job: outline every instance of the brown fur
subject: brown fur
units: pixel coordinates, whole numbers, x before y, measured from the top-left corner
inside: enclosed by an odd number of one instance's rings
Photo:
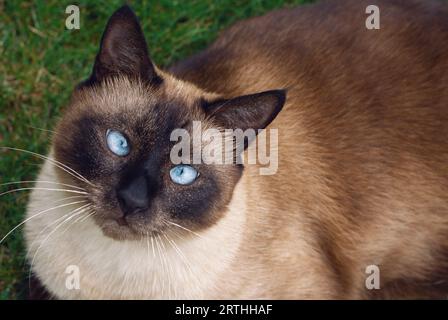
[[[155,68],[158,80],[144,83],[122,78],[92,86],[92,79],[75,92],[70,108],[58,128],[58,132],[76,132],[77,119],[96,112],[114,119],[118,108],[129,116],[128,121],[144,117],[145,107],[162,101],[184,106],[175,112],[185,112],[185,119],[203,119],[210,127],[219,126],[219,121],[208,118],[198,108],[199,102],[240,96],[273,89],[288,88],[286,105],[268,128],[279,128],[279,168],[277,174],[269,176],[258,175],[258,166],[246,166],[241,178],[235,167],[209,169],[224,192],[210,200],[213,214],[201,222],[181,220],[194,230],[205,230],[225,216],[230,200],[240,195],[232,192],[236,184],[246,195],[242,241],[233,259],[204,295],[209,298],[403,298],[446,297],[448,293],[446,280],[448,268],[448,90],[448,38],[447,5],[434,1],[384,0],[375,2],[381,9],[381,30],[367,30],[365,9],[371,1],[348,0],[344,1],[324,1],[315,5],[277,11],[238,23],[226,31],[206,50],[173,66],[167,73]],[[380,266],[382,290],[365,289],[365,268],[372,264]],[[63,139],[55,141],[56,158],[81,170],[69,156],[74,144]],[[98,178],[92,173],[92,181],[115,185],[114,177],[107,173]],[[144,125],[151,134],[157,133],[160,114]],[[117,239],[127,238],[130,234],[118,232]],[[152,230],[162,227],[152,220]]]
[[[371,1],[348,1],[330,1],[291,10],[281,10],[237,24],[225,32],[211,47],[195,56],[174,66],[171,70],[175,75],[210,91],[234,95],[277,87],[289,87],[287,105],[270,127],[280,129],[279,173],[270,177],[257,176],[255,171],[248,167],[247,177],[251,212],[245,250],[241,257],[248,255],[266,267],[264,285],[273,282],[282,284],[278,274],[286,273],[284,285],[273,289],[273,296],[294,298],[303,294],[300,286],[292,292],[286,288],[295,278],[299,282],[316,281],[311,290],[313,298],[326,296],[352,298],[368,297],[370,292],[364,288],[365,266],[379,264],[383,289],[372,293],[390,297],[388,287],[398,297],[446,296],[448,217],[448,89],[448,40],[447,5],[431,1],[374,1],[381,11],[381,30],[371,31],[364,27],[364,11]]]

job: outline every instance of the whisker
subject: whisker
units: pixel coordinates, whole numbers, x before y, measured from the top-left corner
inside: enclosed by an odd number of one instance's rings
[[[80,209],[79,207],[71,212],[69,217],[67,218],[51,231],[47,236],[41,243],[37,249],[35,253],[31,262],[29,273],[29,281],[31,281],[31,277],[32,269],[35,259],[39,251],[45,243],[47,241],[48,241],[52,234],[53,234],[62,226],[67,222],[71,220],[74,217],[78,215],[83,213],[84,211],[82,210],[79,212],[75,214],[74,212]],[[31,286],[31,282],[29,282],[29,286]],[[85,208],[85,210],[88,210],[88,208]]]
[[[163,235],[171,246],[174,248],[172,245],[170,241],[170,238],[164,233],[162,233]],[[174,299],[176,299],[177,295],[176,289],[176,285],[173,286],[174,295]],[[178,252],[175,249],[176,254],[179,256]],[[173,274],[175,274],[174,270],[173,269]]]
[[[178,246],[173,239],[170,239],[166,234],[165,236],[166,238],[170,244],[174,249],[185,265],[190,273],[194,278],[197,278],[197,275],[192,271],[191,264],[190,262],[182,251]],[[182,239],[176,232],[174,232],[176,235]],[[167,221],[168,220],[164,220],[165,224]]]
[[[57,132],[52,130],[40,128],[32,126],[30,126],[28,125],[27,127],[37,130],[38,130],[51,133],[56,134],[57,134]]]
[[[90,212],[84,217],[79,221],[81,223],[88,219],[90,217],[94,216],[96,213],[95,209],[92,208],[91,212]]]
[[[73,169],[66,165],[56,160],[46,156],[30,151],[18,148],[8,147],[0,147],[0,149],[3,149],[17,151],[27,153],[37,157],[41,159],[50,161],[53,164],[57,167],[73,176],[74,177],[80,180],[89,184],[94,187],[96,187],[96,186],[80,174]]]
[[[174,248],[181,258],[186,258],[180,249],[175,243],[173,239],[172,241],[165,233],[164,235],[167,240],[173,247],[173,250]],[[179,253],[178,251],[179,249]]]
[[[0,244],[13,232],[17,229],[22,225],[34,218],[43,214],[50,211],[60,208],[76,204],[81,203],[87,202],[87,200],[81,200],[83,201],[71,202],[73,203],[64,204],[41,211],[39,213],[35,214],[28,218],[23,221],[17,225],[12,229],[0,240]]]
[[[164,235],[168,242],[173,248],[177,254],[181,259],[189,270],[191,274],[193,274],[192,270],[191,270],[189,261],[186,258],[182,251],[177,245],[174,240],[170,239],[165,233]]]
[[[179,228],[189,232],[195,235],[200,238],[205,240],[205,238],[201,235],[189,229],[178,224],[168,220],[165,220],[166,222]]]
[[[154,261],[155,262],[157,261],[156,256],[156,254],[154,244],[154,238],[151,236],[150,235],[152,249]],[[156,283],[157,285],[159,281],[157,280],[160,278],[156,277],[153,281],[152,286],[153,291],[154,291],[156,287]]]
[[[200,283],[200,281],[199,274],[194,273],[192,267],[192,265],[189,260],[178,245],[177,245],[175,241],[167,236],[166,237],[171,246],[173,247],[177,254],[180,258],[185,266],[188,272],[192,277],[194,282],[196,283]],[[173,230],[171,230],[173,233],[183,241],[184,239],[183,237]],[[192,280],[188,279],[186,280],[190,281]],[[185,278],[186,274],[184,274]]]
[[[163,273],[161,278],[162,280],[162,297],[164,296],[165,288],[165,283],[164,278],[165,280],[165,275],[166,271],[164,262],[162,259],[162,255],[160,247],[157,236],[156,238],[154,238],[154,239],[156,243],[156,247],[158,252],[160,263],[161,261],[162,271]]]
[[[65,192],[81,194],[87,195],[88,193],[86,192],[73,190],[65,189],[48,188],[32,187],[27,187],[25,188],[20,188],[11,190],[1,193],[0,192],[0,196],[2,196],[11,193],[20,191],[33,190],[44,190],[48,191]]]
[[[34,243],[38,240],[39,240],[41,235],[52,226],[55,224],[56,224],[67,217],[77,212],[77,210],[82,209],[87,206],[87,205],[88,204],[84,205],[79,208],[73,209],[75,210],[70,210],[69,212],[58,218],[54,221],[41,230],[29,247],[28,251],[27,252],[26,257],[28,257],[30,252],[33,247]]]
[[[150,261],[150,237],[149,232],[146,232],[146,240],[147,250],[147,254],[148,264]]]
[[[155,260],[156,255],[155,255],[154,240],[152,236],[151,239],[151,243],[153,255],[153,256]]]
[[[73,221],[67,228],[63,230],[61,234],[65,233],[70,228],[78,222],[83,219],[86,218],[87,215],[88,217],[91,211],[87,211],[90,210],[91,210],[92,205],[86,207],[86,210],[83,210],[83,214],[79,215],[78,218]],[[85,212],[85,216],[84,214]]]
[[[52,204],[56,204],[70,199],[77,199],[81,198],[88,199],[87,196],[83,195],[77,195],[73,196],[67,197],[53,201]]]
[[[35,181],[29,180],[27,181],[23,181],[9,182],[1,184],[0,185],[0,186],[4,186],[18,184],[37,183],[53,184],[58,185],[69,187],[82,190],[83,191],[85,191],[85,189],[81,187],[76,186],[69,184],[62,183],[51,181],[41,181],[33,180]]]
[[[164,242],[161,238],[160,235],[156,235],[159,237],[162,248],[163,256],[165,261],[168,277],[168,299],[171,299],[171,294],[172,290],[171,279],[173,271],[171,264],[169,264],[167,258],[166,254],[167,252]],[[162,230],[162,235],[164,234]]]
[[[146,235],[147,259],[147,264],[150,269],[151,269],[150,265],[156,261],[155,256],[153,238],[148,231],[147,233],[146,231]],[[152,289],[154,293],[156,278],[153,278],[152,283]],[[150,239],[151,241],[153,253],[153,260],[151,260],[150,255],[151,246],[150,243]]]

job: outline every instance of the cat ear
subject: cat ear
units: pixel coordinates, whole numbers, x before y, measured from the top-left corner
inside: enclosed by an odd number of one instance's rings
[[[116,11],[110,18],[102,37],[100,47],[99,53],[97,54],[92,74],[88,82],[100,82],[106,78],[120,74],[135,78],[139,78],[152,83],[160,81],[160,80],[150,59],[145,38],[137,17],[129,6],[125,5]]]
[[[283,107],[286,97],[286,90],[273,90],[255,94],[241,96],[236,98],[205,103],[204,106],[206,112],[221,126],[225,129],[241,129],[244,131],[247,129],[264,129],[272,122]]]

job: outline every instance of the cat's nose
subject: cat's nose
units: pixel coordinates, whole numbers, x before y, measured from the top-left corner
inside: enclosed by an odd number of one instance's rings
[[[135,213],[139,211],[143,211],[148,208],[149,204],[148,184],[146,178],[143,176],[138,176],[125,184],[118,189],[117,194],[118,199],[122,210],[125,216],[129,214]]]

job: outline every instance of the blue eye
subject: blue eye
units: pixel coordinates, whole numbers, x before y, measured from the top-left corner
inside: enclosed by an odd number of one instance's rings
[[[128,142],[124,135],[118,131],[112,130],[108,130],[106,134],[106,139],[108,147],[113,153],[119,156],[124,156],[128,155],[130,151],[130,147]]]
[[[171,180],[177,184],[186,185],[190,184],[195,181],[198,176],[198,171],[192,167],[188,165],[178,165],[176,166],[170,170],[170,174]]]

